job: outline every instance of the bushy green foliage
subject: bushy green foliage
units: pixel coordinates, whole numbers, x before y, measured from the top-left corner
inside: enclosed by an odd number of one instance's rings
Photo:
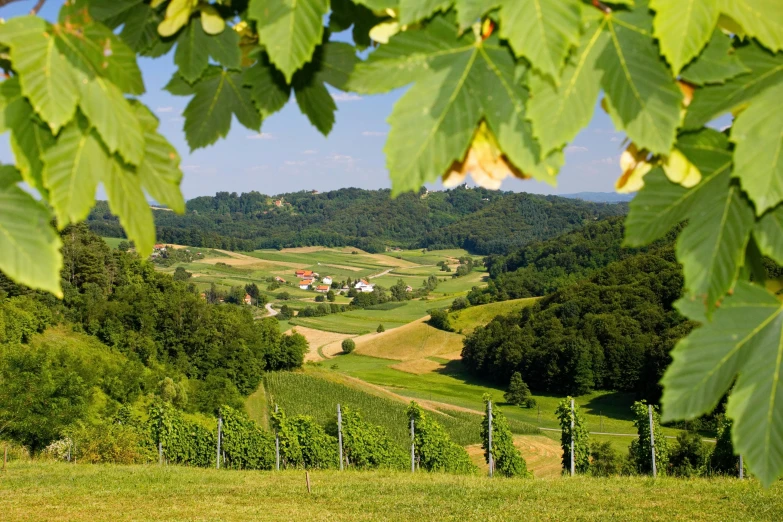
[[[286,417],[283,409],[278,407],[271,415],[271,427],[279,439],[281,466],[287,468],[324,469],[338,467],[338,442],[336,438],[327,434],[323,427],[315,422],[312,417],[300,415],[290,418]]]
[[[518,372],[514,372],[511,377],[507,390],[504,395],[504,398],[508,403],[528,408],[532,408],[536,406],[537,402],[532,396],[529,388],[522,378],[521,374]]]
[[[588,280],[562,289],[542,299],[535,305],[510,316],[496,318],[486,326],[477,328],[466,338],[462,356],[467,367],[477,375],[505,386],[514,372],[518,371],[533,391],[540,392],[581,394],[593,389],[632,391],[655,400],[661,395],[657,384],[670,359],[668,354],[676,341],[688,333],[696,323],[686,321],[673,306],[682,289],[682,273],[670,248],[653,252],[635,255],[600,270]]]
[[[735,452],[731,436],[732,420],[724,416],[719,419],[717,432],[716,443],[708,459],[708,473],[713,474],[735,476],[739,476],[739,457]]]
[[[527,470],[526,463],[519,451],[513,444],[513,437],[506,417],[497,406],[493,404],[492,413],[493,418],[492,427],[492,455],[496,473],[508,477],[528,477],[532,476]],[[489,398],[485,396],[485,411],[481,427],[482,447],[484,451],[485,462],[489,462]]]
[[[594,476],[603,477],[607,477],[620,474],[623,470],[623,457],[612,445],[608,440],[604,442],[594,442],[590,447],[590,459],[589,473]]]
[[[361,469],[382,468],[389,468],[400,469],[405,467],[406,455],[389,437],[385,429],[379,426],[366,422],[359,412],[348,407],[343,407],[342,414],[343,451],[348,465]]]
[[[144,440],[148,435],[138,421],[121,423],[114,419],[107,419],[94,424],[82,424],[71,429],[67,430],[67,438],[65,442],[69,447],[71,459],[78,462],[87,463],[132,464],[144,464],[157,462],[158,456],[156,450]]]
[[[451,312],[464,309],[470,306],[469,301],[464,297],[458,297],[454,299],[450,308]]]
[[[241,409],[243,404],[243,398],[237,388],[231,380],[224,376],[223,372],[218,371],[209,374],[203,381],[194,381],[192,384],[195,390],[190,401],[192,407],[198,411],[213,415],[217,415],[222,406],[226,405],[236,409]]]
[[[652,474],[652,458],[649,415],[647,401],[636,401],[631,408],[634,418],[633,422],[637,430],[638,438],[633,440],[629,448],[629,459],[631,464],[639,474]],[[653,407],[653,432],[655,443],[656,470],[658,474],[665,474],[669,464],[670,452],[667,441],[660,426],[660,415],[657,407]]]
[[[353,352],[354,348],[356,347],[355,342],[353,339],[347,338],[342,341],[341,345],[343,352],[347,354]]]
[[[379,324],[376,330],[377,333],[380,333],[385,332],[385,328],[383,324]]]
[[[173,279],[176,281],[186,281],[192,277],[192,273],[189,272],[182,267],[177,267],[173,274]]]
[[[686,431],[678,433],[676,441],[670,452],[669,459],[669,473],[678,476],[688,477],[703,475],[706,471],[707,464],[710,454],[710,448],[703,442],[702,437],[698,433]]]
[[[470,474],[474,473],[478,470],[472,463],[465,449],[451,441],[448,435],[441,425],[435,421],[416,403],[412,401],[406,411],[409,417],[414,419],[414,441],[415,455],[419,468],[429,471],[440,471],[449,473]]]
[[[572,414],[571,403],[572,397],[568,396],[560,402],[555,412],[559,420],[561,431],[561,446],[563,450],[562,465],[564,473],[570,473],[571,451],[571,443],[573,437],[574,449],[574,472],[580,474],[588,472],[590,465],[590,450],[589,435],[585,421],[575,401]],[[574,427],[572,432],[571,424],[572,419]]]
[[[428,311],[430,317],[427,322],[430,325],[438,329],[449,332],[453,332],[454,330],[450,322],[448,311],[444,309],[433,309]]]
[[[166,403],[155,403],[149,407],[148,428],[149,437],[148,444],[157,454],[159,443],[162,448],[164,460],[169,463],[205,467],[214,466],[216,462],[216,425],[210,429],[184,418],[183,414]]]
[[[223,421],[222,431],[223,435],[221,446],[222,452],[225,456],[225,461],[221,461],[221,467],[236,469],[247,469],[268,470],[272,469],[275,463],[274,446],[274,436],[263,430],[244,413],[233,408],[224,406],[219,410]],[[214,445],[212,449],[214,454],[216,450]],[[213,465],[215,456],[213,455]]]

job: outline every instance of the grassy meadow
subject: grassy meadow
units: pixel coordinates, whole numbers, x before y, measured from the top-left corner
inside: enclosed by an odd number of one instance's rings
[[[451,520],[465,521],[520,520],[652,520],[656,521],[783,520],[783,482],[778,482],[766,491],[754,480],[722,479],[686,479],[627,477],[603,479],[584,477],[542,480],[516,479],[490,479],[484,476],[458,476],[434,473],[310,471],[311,494],[307,492],[304,471],[263,472],[218,470],[181,467],[89,465],[59,463],[13,462],[0,478],[0,512],[5,522],[58,520],[119,521],[165,520],[180,521],[232,520],[236,521],[285,520],[330,521],[360,521],[397,520],[414,521]]]

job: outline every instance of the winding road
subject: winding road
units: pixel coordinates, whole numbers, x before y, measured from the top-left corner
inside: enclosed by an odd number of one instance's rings
[[[279,312],[273,309],[272,304],[268,302],[265,306],[265,307],[269,314],[268,317],[272,317],[277,316]]]

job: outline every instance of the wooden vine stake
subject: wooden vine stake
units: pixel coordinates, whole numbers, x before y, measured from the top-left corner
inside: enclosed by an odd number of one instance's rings
[[[338,433],[339,453],[339,470],[343,471],[344,467],[343,456],[343,448],[342,425],[341,405],[338,402],[337,407]]]
[[[655,455],[655,446],[653,424],[653,414],[652,405],[648,405],[649,422],[650,430],[651,459],[652,465],[652,472],[654,479],[657,475]]]
[[[311,494],[311,486],[309,474],[309,471],[306,471],[306,485],[308,493],[309,494]]]
[[[275,433],[275,444],[276,466],[276,471],[280,471],[280,453],[279,434],[276,428]],[[277,403],[275,406],[275,413],[277,413],[278,409]]]
[[[219,413],[218,421],[217,444],[216,468],[216,469],[220,469],[221,446],[222,430],[222,417]]]
[[[492,413],[492,405],[491,401],[488,401],[488,455],[489,475],[490,479],[494,474],[494,460],[492,450],[492,422],[493,418]]]
[[[6,470],[7,459],[8,453],[8,447],[7,442],[4,447],[4,454],[2,471],[5,472]]]
[[[411,472],[415,474],[415,421],[412,415],[410,421],[411,445]]]
[[[574,452],[575,448],[574,435],[574,429],[575,409],[574,400],[572,397],[570,406],[571,406],[570,433],[570,475],[574,477],[575,471],[575,461]]]

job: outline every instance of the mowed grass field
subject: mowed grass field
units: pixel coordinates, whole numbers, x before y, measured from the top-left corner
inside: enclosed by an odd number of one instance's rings
[[[204,469],[172,466],[119,466],[57,463],[14,463],[0,479],[0,512],[4,521],[136,521],[157,520],[186,521],[387,521],[525,521],[530,520],[729,521],[740,520],[775,521],[783,519],[783,483],[778,482],[766,491],[754,480],[649,478],[625,477],[602,479],[583,477],[542,480],[518,479],[490,479],[485,476],[458,476],[434,473],[310,471],[311,494],[307,492],[304,471],[263,472]]]
[[[473,306],[465,309],[450,313],[450,322],[455,331],[460,332],[466,335],[472,332],[476,327],[486,325],[494,318],[499,315],[509,315],[535,303],[539,298],[525,298],[519,299],[486,304],[487,305]]]

